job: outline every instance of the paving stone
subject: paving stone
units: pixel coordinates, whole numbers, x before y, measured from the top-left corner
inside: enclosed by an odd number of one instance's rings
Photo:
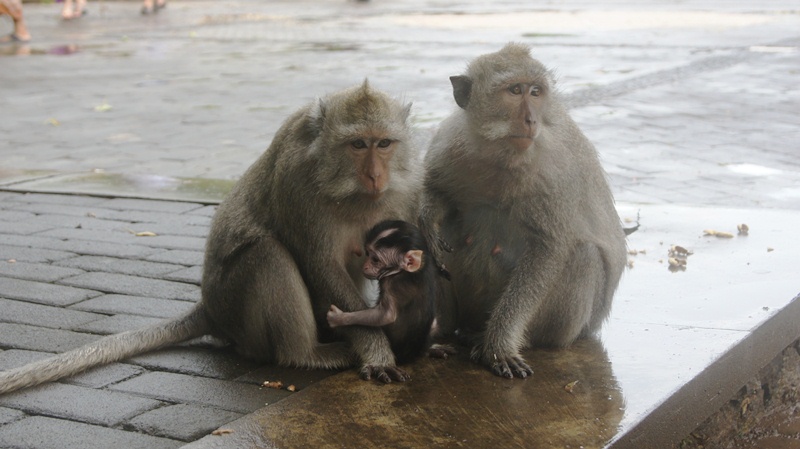
[[[51,329],[20,324],[6,323],[0,323],[0,347],[8,348],[25,349],[37,351],[52,352],[62,352],[82,346],[99,338],[94,335],[86,334],[63,330]]]
[[[3,205],[2,201],[0,201],[0,221],[5,222],[16,222],[20,223],[27,222],[36,217],[36,215],[32,213],[28,212],[7,210]]]
[[[101,295],[101,292],[63,285],[56,285],[44,283],[10,278],[4,277],[0,277],[0,296],[12,299],[17,299],[46,304],[62,306],[73,304],[81,301]]]
[[[103,218],[140,223],[162,222],[186,225],[201,225],[206,226],[210,225],[211,218],[201,215],[192,215],[188,214],[182,215],[171,214],[162,212],[138,211],[114,211],[103,216]]]
[[[30,220],[31,223],[48,225],[54,228],[67,228],[90,229],[117,230],[122,230],[129,229],[132,224],[131,222],[103,219],[91,216],[77,217],[61,215],[47,214],[42,214],[36,216]]]
[[[60,284],[97,290],[110,293],[116,293],[137,296],[172,299],[181,299],[189,301],[197,301],[200,297],[200,291],[199,286],[183,283],[111,273],[86,273],[81,275],[60,280]]]
[[[52,282],[66,277],[75,276],[85,272],[82,270],[69,268],[57,267],[41,264],[34,264],[18,261],[11,263],[0,261],[0,276],[37,281],[48,282]]]
[[[164,317],[151,317],[122,314],[118,314],[97,320],[72,328],[74,330],[81,332],[85,332],[104,335],[120,333],[130,330],[138,329],[163,321]]]
[[[150,261],[177,264],[188,266],[195,265],[202,265],[204,258],[204,251],[173,250],[169,250],[153,254],[143,258]]]
[[[124,244],[86,240],[63,240],[54,238],[35,236],[16,236],[0,235],[0,245],[31,247],[65,251],[87,255],[101,255],[119,257],[143,258],[156,252],[157,251],[149,247],[130,244]]]
[[[11,300],[0,298],[0,321],[12,323],[26,324],[58,329],[73,329],[87,323],[103,318],[105,316],[92,313],[49,306],[20,301]]]
[[[122,210],[136,210],[143,211],[166,212],[174,214],[180,214],[203,208],[201,204],[186,202],[180,202],[119,198],[112,198],[104,201],[98,205],[104,208]]]
[[[157,277],[184,269],[182,265],[153,262],[147,261],[126,259],[98,256],[81,256],[57,262],[56,265],[67,267],[77,268],[86,271],[97,271],[147,277]]]
[[[10,208],[16,210],[30,212],[36,214],[47,214],[64,215],[76,217],[98,217],[109,216],[116,212],[111,210],[103,210],[91,205],[75,205],[47,203],[43,204],[37,203],[20,203]]]
[[[169,348],[130,358],[129,362],[152,370],[176,372],[183,374],[189,374],[222,379],[232,379],[258,368],[259,364],[242,358],[229,348],[209,350],[208,348],[187,348]]]
[[[44,237],[50,237],[62,240],[84,240],[128,244],[138,244],[145,240],[143,237],[137,237],[131,232],[125,229],[109,229],[77,228],[71,227],[69,228],[58,228],[42,232],[36,235]]]
[[[172,373],[152,372],[108,387],[112,390],[132,393],[171,402],[207,405],[240,413],[249,413],[258,409],[269,403],[273,403],[291,394],[287,391],[264,388],[249,384],[224,380],[204,378]]]
[[[170,280],[189,283],[195,284],[199,286],[201,283],[203,270],[203,266],[196,266],[192,267],[179,270],[175,271],[168,274],[164,276],[165,279]]]
[[[190,404],[176,404],[147,412],[132,419],[125,425],[125,429],[130,428],[152,435],[161,436],[186,441],[192,441],[209,434],[214,430],[242,416],[242,414],[206,406]]]
[[[43,203],[57,205],[86,206],[96,205],[105,202],[105,198],[94,197],[82,195],[58,194],[32,193],[22,193],[7,197],[7,200],[22,203]]]
[[[143,237],[138,240],[137,243],[144,246],[169,249],[193,250],[200,251],[204,250],[206,241],[205,237],[177,236],[166,236],[158,235],[151,237]]]
[[[68,448],[95,449],[123,448],[128,449],[169,449],[181,447],[182,442],[147,435],[41,416],[34,416],[0,427],[0,447],[19,449],[64,449]]]
[[[151,399],[144,398],[113,391],[91,389],[74,385],[55,383],[50,383],[24,390],[6,394],[0,397],[0,405],[25,411],[30,414],[40,414],[95,424],[110,426],[116,425],[124,420],[161,406],[161,402]]]
[[[21,419],[27,416],[22,412],[18,410],[11,409],[0,407],[0,427],[5,424],[7,424]]]
[[[52,226],[46,224],[30,222],[31,221],[15,221],[11,222],[7,221],[0,221],[0,230],[0,234],[12,234],[29,235],[48,230],[52,228]],[[0,215],[0,220],[5,218],[1,213]]]
[[[190,302],[179,300],[119,295],[105,295],[100,297],[85,301],[75,305],[71,308],[75,309],[92,312],[112,314],[120,313],[125,314],[152,317],[169,318],[185,313],[195,305]]]
[[[76,256],[76,254],[69,252],[36,248],[31,248],[19,246],[13,246],[0,244],[0,260],[15,260],[19,262],[29,262],[33,263],[42,262],[49,262],[67,259]]]
[[[201,208],[190,211],[188,214],[200,215],[204,216],[211,217],[215,214],[218,207],[217,205],[209,205]]]
[[[10,349],[0,353],[0,370],[6,370],[22,366],[26,364],[52,356],[54,354],[47,352],[34,351],[15,349]]]
[[[199,237],[203,238],[207,237],[209,231],[209,227],[204,225],[187,225],[176,223],[149,223],[143,224],[137,223],[131,225],[130,229],[136,232],[150,231],[159,235],[188,236]]]

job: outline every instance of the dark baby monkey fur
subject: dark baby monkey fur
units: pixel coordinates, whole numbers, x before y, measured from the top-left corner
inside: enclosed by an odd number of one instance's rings
[[[362,235],[374,225],[389,218],[416,219],[420,177],[417,165],[418,153],[410,146],[409,107],[370,87],[366,81],[362,85],[327,96],[298,110],[283,123],[266,152],[250,167],[216,211],[207,240],[200,302],[184,316],[145,328],[103,338],[89,345],[11,370],[0,373],[0,394],[73,375],[92,367],[124,359],[154,349],[208,334],[233,342],[237,350],[246,357],[286,366],[329,369],[361,365],[360,376],[388,382],[405,380],[407,374],[397,367],[387,338],[381,329],[355,326],[341,330],[344,341],[319,342],[333,334],[326,322],[326,313],[331,303],[346,311],[364,309],[364,279],[360,271],[363,258],[361,249]]]
[[[571,344],[576,338],[594,335],[609,314],[613,297],[626,263],[625,237],[604,172],[595,149],[568,114],[557,93],[551,73],[531,56],[527,46],[512,43],[497,52],[473,59],[464,75],[450,77],[458,109],[441,124],[425,157],[425,197],[420,221],[437,259],[444,262],[452,275],[452,287],[441,303],[437,318],[444,334],[460,333],[472,346],[472,358],[501,377],[528,377],[532,371],[520,354],[520,350],[534,345],[562,347]]]
[[[328,322],[332,327],[356,325],[382,327],[388,338],[398,363],[409,362],[423,354],[429,345],[435,311],[435,297],[437,289],[437,265],[432,258],[423,234],[416,226],[404,221],[391,220],[379,223],[366,234],[365,241],[365,260],[363,269],[365,277],[378,280],[380,292],[377,304],[373,308],[349,313],[344,313],[332,305],[328,315]],[[442,276],[449,276],[443,271]]]

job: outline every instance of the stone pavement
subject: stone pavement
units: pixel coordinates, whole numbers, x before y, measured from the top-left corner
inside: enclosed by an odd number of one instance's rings
[[[237,178],[265,147],[284,117],[316,96],[369,79],[374,85],[414,102],[414,119],[422,147],[435,126],[453,107],[447,76],[461,72],[467,60],[514,40],[532,44],[536,56],[555,70],[577,121],[598,148],[618,202],[799,210],[800,201],[800,11],[793,2],[655,2],[618,1],[600,6],[583,1],[485,3],[476,1],[349,2],[341,0],[242,2],[174,1],[157,16],[140,17],[138,2],[89,2],[90,15],[76,22],[59,21],[57,4],[25,4],[25,10],[34,39],[30,45],[0,46],[0,184],[9,192],[0,192],[0,260],[15,260],[0,266],[0,368],[6,368],[181,312],[197,300],[203,244],[214,203],[226,190],[188,202],[161,202],[120,196],[150,197],[177,178],[205,186]],[[136,358],[60,382],[0,398],[0,447],[178,447],[221,425],[291,395],[285,391],[257,388],[262,381],[290,377],[302,390],[330,374],[254,366],[225,350],[198,342]],[[28,191],[87,192],[86,177],[110,175],[92,195],[21,194]],[[122,185],[120,173],[138,180]],[[140,231],[154,231],[155,237],[135,236]],[[188,198],[180,190],[170,197]]]

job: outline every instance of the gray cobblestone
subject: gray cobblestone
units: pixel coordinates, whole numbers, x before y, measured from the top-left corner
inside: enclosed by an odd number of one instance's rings
[[[0,405],[11,408],[18,409],[30,414],[40,414],[106,426],[114,426],[127,419],[161,406],[161,402],[112,391],[94,390],[79,386],[56,383],[52,383],[25,390],[3,395],[0,399]]]
[[[157,251],[147,247],[130,244],[123,244],[85,240],[61,240],[56,238],[52,238],[35,236],[14,236],[0,235],[0,245],[4,245],[41,248],[65,251],[86,255],[101,255],[117,257],[131,257],[136,258],[145,257]]]
[[[185,267],[181,265],[153,262],[138,260],[123,259],[99,256],[81,256],[57,262],[56,265],[81,269],[86,271],[116,273],[134,276],[147,277],[157,277],[183,270]]]
[[[0,262],[0,276],[28,280],[46,282],[52,282],[67,277],[74,276],[84,273],[83,270],[59,267],[41,264],[34,264],[18,261],[13,263],[8,262],[4,263]]]
[[[238,356],[229,348],[210,351],[206,348],[189,348],[168,348],[151,353],[131,358],[128,362],[153,370],[166,371],[222,379],[234,379],[257,368],[258,364],[245,360]]]
[[[199,287],[183,283],[138,277],[113,273],[86,273],[77,276],[60,280],[60,284],[112,293],[168,299],[179,299],[191,301],[199,301],[200,294]]]
[[[196,266],[172,272],[164,276],[165,279],[182,282],[190,283],[200,285],[202,277],[202,266]]]
[[[134,199],[118,198],[113,198],[102,202],[98,205],[104,208],[120,210],[133,210],[159,212],[165,212],[173,214],[181,214],[199,209],[204,205],[189,202],[177,203],[169,201],[161,201]]]
[[[162,321],[164,317],[156,317],[138,316],[122,314],[111,316],[87,323],[81,326],[76,327],[72,330],[105,335],[119,333],[130,330],[138,329]],[[186,303],[181,302],[182,305]]]
[[[15,260],[19,262],[50,262],[75,257],[75,253],[37,248],[30,248],[18,246],[13,246],[0,244],[0,260]]]
[[[17,410],[1,407],[0,408],[0,426],[22,419],[26,415],[22,412]]]
[[[28,350],[50,352],[61,352],[81,346],[97,339],[97,336],[69,331],[45,328],[21,324],[7,323],[0,323],[0,347],[5,348],[28,349]]]
[[[178,404],[160,408],[143,414],[129,421],[126,426],[152,435],[161,436],[186,441],[192,441],[200,438],[208,434],[217,428],[242,416],[241,414],[206,406],[189,404]]]
[[[91,388],[101,388],[113,383],[128,379],[142,373],[143,369],[137,366],[121,363],[111,364],[91,369],[83,373],[60,380],[60,382]],[[5,370],[20,366],[52,356],[50,353],[24,350],[13,349],[4,351],[0,354],[0,370]]]
[[[146,396],[166,401],[213,406],[224,410],[242,413],[249,413],[269,403],[275,402],[291,394],[287,391],[264,388],[248,384],[216,379],[204,378],[172,373],[156,372],[147,373],[130,380],[108,387],[113,390]]]
[[[13,202],[22,203],[34,203],[32,204],[42,203],[54,205],[84,206],[93,206],[104,202],[105,200],[101,198],[87,196],[64,194],[25,193],[21,195],[7,196],[6,199]]]
[[[175,316],[184,313],[194,306],[188,301],[157,298],[142,297],[119,295],[105,295],[103,296],[91,299],[72,306],[73,309],[99,313],[114,314],[120,313],[140,316],[166,318]]]
[[[10,223],[14,222],[19,223],[23,223],[28,222],[37,216],[33,213],[7,210],[2,202],[0,202],[0,221],[6,223]],[[19,196],[19,194],[9,194],[4,195],[3,199]]]
[[[145,260],[184,265],[188,266],[195,265],[202,265],[205,254],[201,251],[170,250],[161,252],[145,257]]]
[[[29,235],[38,233],[52,228],[52,226],[47,224],[22,221],[0,221],[0,234],[10,234]],[[4,216],[0,215],[0,219],[6,218]]]
[[[0,290],[5,298],[22,300],[45,304],[62,306],[76,303],[94,297],[99,296],[101,293],[91,290],[61,285],[55,285],[44,283],[10,278],[0,277]]]
[[[81,325],[103,318],[103,315],[74,310],[68,310],[58,307],[54,307],[20,301],[9,300],[0,298],[0,308],[4,309],[0,320],[5,322],[34,325],[51,328],[62,329],[72,329]]]
[[[141,434],[63,420],[40,416],[35,416],[18,421],[0,428],[0,446],[5,448],[22,449],[63,449],[67,448],[98,449],[120,448],[131,449],[170,449],[179,447],[181,443],[177,441]]]

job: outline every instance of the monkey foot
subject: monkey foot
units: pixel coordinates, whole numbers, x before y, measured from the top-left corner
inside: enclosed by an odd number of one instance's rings
[[[385,383],[391,383],[393,380],[399,382],[404,382],[411,379],[410,375],[403,370],[395,366],[382,366],[364,365],[360,371],[360,377],[364,380],[369,380],[373,379]]]
[[[490,371],[495,375],[509,379],[518,378],[524,379],[533,375],[533,370],[519,355],[511,356],[503,356],[493,353],[487,358],[477,346],[472,353],[472,359],[477,362],[489,367]]]

